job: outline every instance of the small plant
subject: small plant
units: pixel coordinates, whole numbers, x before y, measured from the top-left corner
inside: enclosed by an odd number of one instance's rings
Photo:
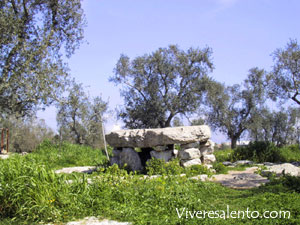
[[[213,165],[213,169],[215,169],[217,173],[221,173],[224,174],[228,173],[228,168],[225,166],[220,162],[215,162]]]

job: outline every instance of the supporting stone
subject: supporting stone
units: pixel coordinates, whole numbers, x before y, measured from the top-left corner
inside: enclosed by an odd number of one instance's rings
[[[142,168],[142,166],[140,158],[137,152],[132,148],[123,148],[121,152],[118,157],[112,157],[111,162],[117,163],[120,167],[122,167],[126,164],[128,168],[129,169],[133,171],[141,170]]]
[[[153,158],[162,159],[166,162],[170,161],[171,159],[175,157],[173,150],[170,150],[166,151],[159,152],[155,151],[151,151],[150,154]]]
[[[189,167],[195,165],[200,165],[202,164],[200,159],[198,157],[197,159],[187,160],[181,160],[180,162],[183,167]]]
[[[205,155],[201,156],[202,163],[205,164],[213,164],[216,160],[215,156],[212,154],[207,154],[209,155]]]
[[[190,149],[181,150],[179,151],[178,156],[180,159],[184,160],[193,159],[200,158],[200,153],[199,149],[195,148],[188,148]]]
[[[180,145],[181,150],[183,150],[193,148],[199,148],[199,142],[195,142],[191,143],[185,144]]]

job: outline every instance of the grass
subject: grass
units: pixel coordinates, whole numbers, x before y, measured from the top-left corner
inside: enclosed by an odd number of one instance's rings
[[[86,164],[95,165],[106,163],[104,155],[101,151],[89,149],[85,147],[66,144],[63,150],[49,143],[43,145],[35,153],[24,156],[17,155],[5,160],[0,160],[0,224],[23,224],[58,223],[66,222],[88,216],[93,216],[131,222],[135,224],[274,224],[300,224],[300,196],[297,187],[299,180],[280,180],[259,188],[248,190],[233,190],[214,183],[190,180],[186,177],[170,176],[165,175],[155,179],[143,179],[133,174],[129,174],[124,170],[119,169],[115,166],[103,169],[91,175],[75,174],[71,175],[55,174],[53,170],[66,166],[77,166]],[[256,210],[260,212],[267,210],[289,210],[291,214],[291,219],[215,219],[179,218],[175,209],[202,210],[226,210],[227,204],[233,210]],[[87,183],[88,177],[94,180],[92,184]],[[75,180],[70,185],[65,182],[70,179]],[[63,159],[69,156],[72,160]]]

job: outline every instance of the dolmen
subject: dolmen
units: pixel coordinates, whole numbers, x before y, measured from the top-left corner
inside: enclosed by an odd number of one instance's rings
[[[211,132],[209,127],[205,125],[199,126],[186,126],[151,129],[131,129],[114,131],[106,135],[106,142],[113,147],[113,156],[110,160],[110,164],[116,164],[122,167],[126,164],[128,168],[134,171],[142,170],[146,165],[147,161],[152,158],[162,159],[167,162],[175,158],[179,158],[180,164],[184,167],[203,164],[210,165],[216,160],[213,154],[214,148],[214,143],[210,140],[211,136]],[[180,148],[177,151],[174,146],[178,146]]]

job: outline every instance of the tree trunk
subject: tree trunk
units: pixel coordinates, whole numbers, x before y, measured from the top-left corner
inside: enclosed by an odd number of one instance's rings
[[[231,149],[235,149],[237,145],[237,143],[238,137],[231,137]]]

